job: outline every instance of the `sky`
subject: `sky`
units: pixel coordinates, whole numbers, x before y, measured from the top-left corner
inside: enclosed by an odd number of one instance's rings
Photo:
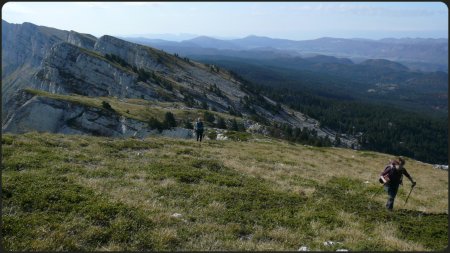
[[[251,35],[297,40],[304,40],[325,37],[350,38],[365,38],[370,39],[415,37],[428,38],[448,38],[448,8],[443,2],[8,2],[2,6],[2,19],[11,23],[29,22],[40,25],[91,34],[98,37],[103,35],[160,37],[165,39],[180,40],[199,35],[221,38],[240,38]]]

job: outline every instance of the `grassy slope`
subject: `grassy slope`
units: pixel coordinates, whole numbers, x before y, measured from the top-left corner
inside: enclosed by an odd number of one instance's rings
[[[5,249],[25,251],[30,250],[297,250],[302,244],[314,250],[334,250],[341,248],[353,250],[440,250],[447,247],[448,231],[448,172],[433,169],[430,165],[408,160],[406,166],[418,183],[405,208],[403,204],[409,189],[409,182],[400,188],[394,214],[389,214],[383,209],[386,196],[376,179],[379,172],[391,157],[382,154],[333,148],[316,148],[268,139],[253,139],[245,142],[225,141],[207,141],[200,145],[194,141],[164,138],[132,139],[117,139],[83,136],[27,133],[23,135],[2,135],[3,158],[2,184],[3,218],[2,234]],[[322,244],[329,239],[343,243],[329,247]],[[179,213],[182,217],[173,217],[173,213]]]
[[[192,121],[199,117],[203,117],[203,113],[207,110],[199,109],[187,109],[182,102],[165,102],[149,101],[141,99],[120,99],[113,97],[90,97],[73,94],[69,95],[55,94],[39,90],[26,89],[27,92],[36,95],[69,102],[91,107],[102,108],[102,102],[104,101],[108,102],[111,106],[118,114],[128,118],[130,118],[145,122],[154,117],[162,122],[166,112],[172,112],[177,120],[188,120]],[[210,113],[225,119],[236,119],[237,122],[241,122],[242,118],[235,117],[225,113],[207,111]]]

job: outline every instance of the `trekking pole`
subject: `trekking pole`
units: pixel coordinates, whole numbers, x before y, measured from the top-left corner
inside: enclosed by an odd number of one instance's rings
[[[411,186],[411,189],[406,199],[404,206],[405,206],[409,198],[414,187],[415,186]]]

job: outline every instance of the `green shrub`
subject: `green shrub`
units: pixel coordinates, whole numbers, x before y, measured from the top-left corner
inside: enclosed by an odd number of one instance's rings
[[[149,128],[153,129],[157,129],[160,133],[164,128],[164,124],[157,119],[153,117],[151,117],[148,122],[148,124]]]
[[[217,134],[215,130],[210,130],[209,132],[208,130],[207,137],[210,138],[211,140],[215,140],[217,138]]]
[[[222,129],[226,129],[227,127],[225,121],[221,116],[220,118],[219,116],[218,121],[216,125],[216,127]]]
[[[224,135],[230,139],[236,141],[248,141],[251,137],[252,135],[250,133],[244,132],[231,131],[227,131]]]
[[[187,120],[185,121],[184,122],[184,128],[189,129],[194,129],[194,127],[191,121]]]
[[[205,111],[203,117],[206,122],[213,123],[215,119],[214,114],[211,113],[207,111]]]
[[[165,115],[165,119],[163,123],[163,124],[166,129],[170,129],[170,128],[178,126],[177,125],[177,123],[175,119],[174,114],[170,112],[166,112]]]
[[[239,129],[239,127],[237,122],[234,118],[232,121],[231,119],[231,125],[230,130],[234,131],[238,131]]]
[[[201,108],[207,110],[208,110],[208,103],[207,105],[206,101],[202,101],[201,104]]]
[[[106,110],[110,111],[114,111],[114,110],[108,102],[104,101],[102,101],[102,108],[104,108]]]
[[[147,82],[145,81],[149,80],[152,74],[149,72],[141,68],[139,68],[137,73],[138,75],[138,81]]]

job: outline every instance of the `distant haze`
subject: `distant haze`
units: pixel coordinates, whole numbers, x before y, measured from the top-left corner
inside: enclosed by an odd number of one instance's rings
[[[177,41],[189,39],[201,35],[224,39],[239,38],[251,35],[297,40],[315,39],[322,37],[357,38],[379,39],[388,37],[395,38],[448,38],[448,8],[444,3],[438,2],[159,2],[7,2],[2,9],[2,18],[11,23],[29,22],[40,25],[66,30],[73,30],[98,36],[107,35],[155,38]]]

